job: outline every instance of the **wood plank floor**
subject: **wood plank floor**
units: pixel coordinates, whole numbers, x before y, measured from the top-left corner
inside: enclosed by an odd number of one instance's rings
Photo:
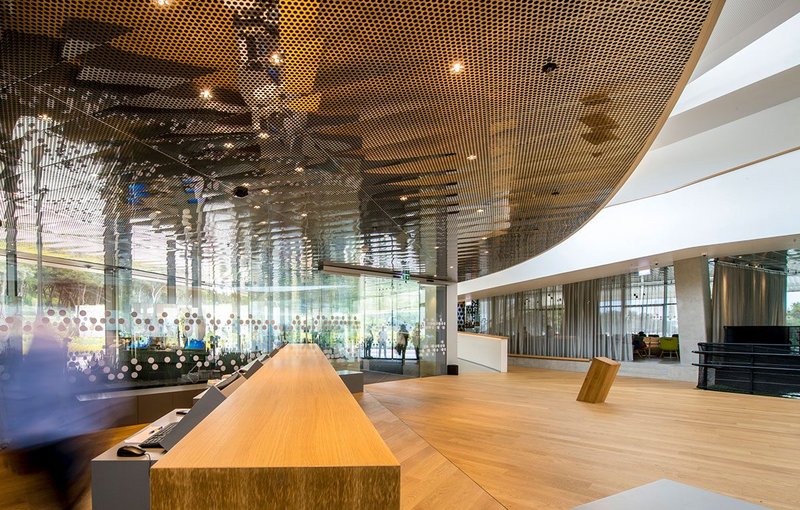
[[[583,374],[514,367],[506,374],[472,374],[382,383],[368,386],[365,390],[507,508],[566,509],[659,479],[667,478],[777,509],[800,509],[800,401],[776,398],[701,391],[689,383],[618,377],[605,404],[588,404],[575,401]]]
[[[449,509],[476,510],[500,509],[504,507],[418,435],[368,393],[355,397],[401,465],[401,506],[402,510],[423,509]]]

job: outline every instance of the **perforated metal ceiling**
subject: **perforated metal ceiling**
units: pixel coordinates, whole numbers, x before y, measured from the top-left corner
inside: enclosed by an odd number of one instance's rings
[[[203,279],[229,280],[247,270],[249,280],[306,275],[322,259],[444,275],[457,258],[448,248],[456,238],[459,279],[502,269],[539,253],[571,234],[605,202],[636,160],[672,95],[704,29],[715,20],[720,5],[712,0],[659,1],[609,0],[527,1],[291,1],[231,0],[3,1],[0,115],[4,228],[16,226],[20,250],[34,242],[39,222],[46,251],[79,259],[112,262],[164,273],[168,250],[203,258]],[[232,192],[243,185],[249,196],[235,199]],[[132,257],[118,251],[128,242],[134,247]]]

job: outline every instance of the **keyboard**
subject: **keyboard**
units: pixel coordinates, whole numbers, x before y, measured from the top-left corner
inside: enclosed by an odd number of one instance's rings
[[[166,425],[151,435],[141,443],[140,442],[139,447],[144,448],[163,448],[160,442],[164,439],[179,422],[174,422]]]

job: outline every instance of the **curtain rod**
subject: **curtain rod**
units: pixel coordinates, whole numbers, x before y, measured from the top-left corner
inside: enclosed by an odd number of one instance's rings
[[[761,272],[779,274],[779,275],[788,276],[788,271],[784,271],[766,268],[760,267],[756,267],[742,263],[723,261],[717,259],[714,263],[726,266],[752,270]]]

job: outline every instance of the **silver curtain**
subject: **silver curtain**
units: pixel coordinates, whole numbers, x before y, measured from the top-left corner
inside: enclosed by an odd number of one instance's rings
[[[713,340],[718,342],[724,340],[724,326],[744,326],[785,325],[787,290],[787,277],[785,273],[717,261],[714,266],[714,273],[712,297]]]
[[[628,283],[627,275],[575,283],[479,300],[482,331],[509,337],[509,352],[513,354],[584,358],[595,356],[604,356],[619,360],[628,360],[632,359],[631,332],[626,331],[625,308],[625,296]]]

